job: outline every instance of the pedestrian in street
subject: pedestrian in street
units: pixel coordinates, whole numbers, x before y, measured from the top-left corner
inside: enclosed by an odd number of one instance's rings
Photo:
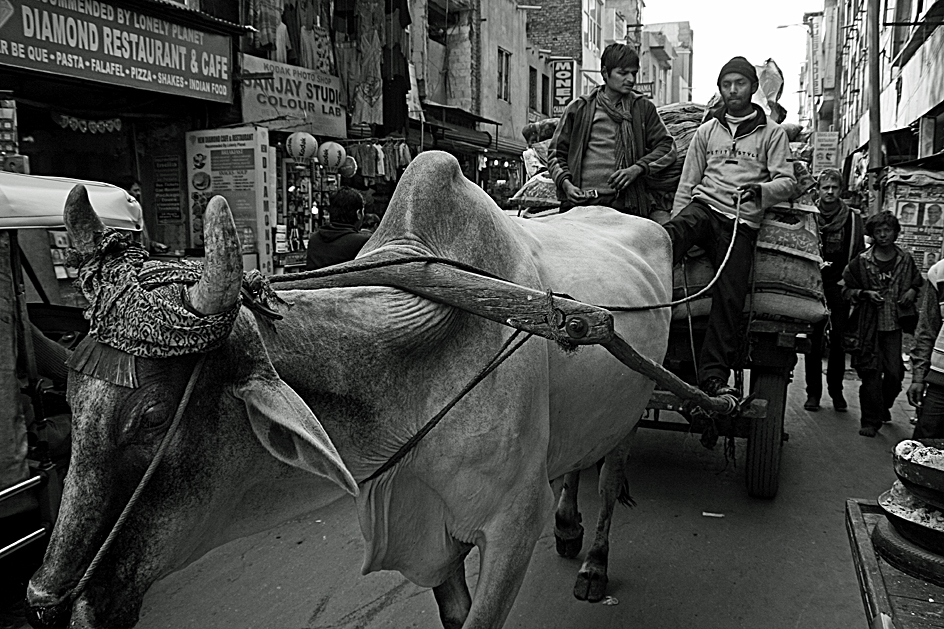
[[[701,246],[719,275],[713,292],[706,333],[700,352],[697,377],[700,387],[710,396],[741,393],[727,386],[731,368],[739,361],[744,302],[749,289],[755,245],[763,214],[766,209],[790,198],[795,182],[788,137],[779,124],[768,119],[763,109],[750,99],[759,87],[755,67],[745,57],[734,57],[722,67],[717,82],[725,104],[697,129],[687,152],[671,218],[665,225],[672,242],[674,264],[679,264],[694,245]],[[733,239],[730,259],[720,268]]]
[[[338,189],[331,198],[329,209],[330,222],[319,228],[309,239],[306,260],[306,270],[313,270],[353,260],[372,234],[359,228],[364,216],[364,200],[361,194],[352,188],[345,186]]]
[[[899,320],[913,309],[914,302],[923,279],[910,253],[897,246],[895,242],[901,230],[900,221],[891,213],[886,211],[870,216],[865,223],[865,230],[872,240],[872,245],[849,263],[843,273],[843,297],[854,304],[856,324],[854,330],[851,324],[846,340],[847,348],[852,354],[852,363],[861,381],[859,392],[861,415],[860,436],[874,437],[884,422],[891,422],[890,410],[903,385],[904,367],[902,356],[902,329]]]
[[[914,338],[914,346],[911,352],[912,372],[912,382],[907,391],[907,397],[910,404],[916,408],[917,420],[912,439],[944,438],[944,334],[941,310],[944,305],[944,261],[938,261],[929,269],[918,309],[919,318]]]
[[[825,298],[829,313],[828,317],[814,324],[811,337],[812,348],[805,361],[807,398],[803,408],[810,411],[819,410],[822,393],[822,365],[824,341],[827,327],[829,331],[829,349],[826,376],[827,389],[835,411],[845,412],[848,406],[843,394],[843,381],[846,359],[842,341],[848,321],[849,305],[842,297],[841,275],[847,264],[865,249],[863,220],[858,211],[849,207],[840,197],[843,180],[841,172],[837,169],[827,168],[821,172],[817,180],[817,203],[822,256],[824,263],[821,272]]]
[[[556,186],[561,213],[580,205],[604,205],[625,213],[650,218],[650,204],[646,192],[646,178],[660,173],[675,163],[677,155],[674,139],[668,132],[654,105],[647,97],[633,90],[639,68],[638,54],[631,46],[615,43],[606,47],[601,58],[601,69],[605,84],[571,102],[564,111],[550,144],[548,156],[548,171]]]

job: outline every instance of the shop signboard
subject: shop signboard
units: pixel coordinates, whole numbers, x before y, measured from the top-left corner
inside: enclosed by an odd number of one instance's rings
[[[884,197],[885,209],[895,214],[901,224],[901,232],[896,244],[910,251],[920,269],[925,272],[940,259],[944,242],[944,172],[933,171],[921,169],[891,167],[888,172]]]
[[[553,78],[553,116],[558,117],[562,115],[566,107],[574,98],[576,82],[576,75],[575,66],[576,62],[572,59],[556,59],[551,61],[551,66]]]
[[[340,78],[309,69],[247,55],[240,53],[240,65],[242,73],[250,77],[242,82],[241,105],[244,122],[248,124],[261,124],[272,130],[296,131],[301,130],[314,134],[334,138],[346,138],[346,111],[341,102],[341,85]]]
[[[813,160],[812,165],[814,177],[827,168],[838,168],[840,163],[839,156],[839,133],[830,131],[818,131],[813,134]]]
[[[184,220],[182,199],[181,198],[183,189],[181,185],[181,159],[179,155],[163,155],[154,157],[154,191],[156,219],[158,225],[181,224]]]
[[[0,2],[0,64],[70,77],[226,103],[232,102],[232,69],[231,38],[189,27],[100,0],[73,1],[21,0],[12,4],[8,0]]]
[[[243,256],[257,254],[258,269],[267,274],[272,274],[271,210],[270,197],[272,189],[268,129],[261,127],[244,127],[195,131],[187,133],[186,148],[190,234],[189,240],[194,247],[203,246],[203,217],[208,203],[213,196],[220,195],[226,199],[233,214]]]

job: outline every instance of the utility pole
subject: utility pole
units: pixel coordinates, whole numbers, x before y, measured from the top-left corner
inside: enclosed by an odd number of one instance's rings
[[[880,170],[883,164],[881,129],[880,93],[880,63],[879,36],[880,14],[880,0],[868,0],[867,11],[869,81],[869,157],[868,180],[870,196],[870,214],[880,213],[882,206],[882,195],[878,185],[880,178]]]

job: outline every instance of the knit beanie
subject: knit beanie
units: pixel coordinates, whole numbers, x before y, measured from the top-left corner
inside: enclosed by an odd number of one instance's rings
[[[736,73],[741,75],[748,79],[751,83],[758,83],[758,79],[756,70],[752,64],[743,56],[735,56],[723,66],[719,74],[717,83],[720,85],[721,80],[723,76],[729,73]]]

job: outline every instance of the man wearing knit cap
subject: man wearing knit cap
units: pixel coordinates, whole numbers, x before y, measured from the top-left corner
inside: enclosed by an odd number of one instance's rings
[[[670,220],[664,224],[673,244],[673,262],[678,265],[692,246],[702,247],[715,269],[719,269],[733,238],[734,242],[730,257],[721,270],[712,293],[712,303],[698,365],[698,383],[708,395],[741,394],[728,386],[731,367],[738,361],[742,315],[752,269],[755,245],[764,210],[790,198],[795,181],[787,134],[776,122],[769,120],[760,106],[752,103],[751,97],[758,88],[758,78],[754,67],[746,58],[738,56],[726,63],[719,74],[718,84],[723,104],[696,132],[688,149]]]

